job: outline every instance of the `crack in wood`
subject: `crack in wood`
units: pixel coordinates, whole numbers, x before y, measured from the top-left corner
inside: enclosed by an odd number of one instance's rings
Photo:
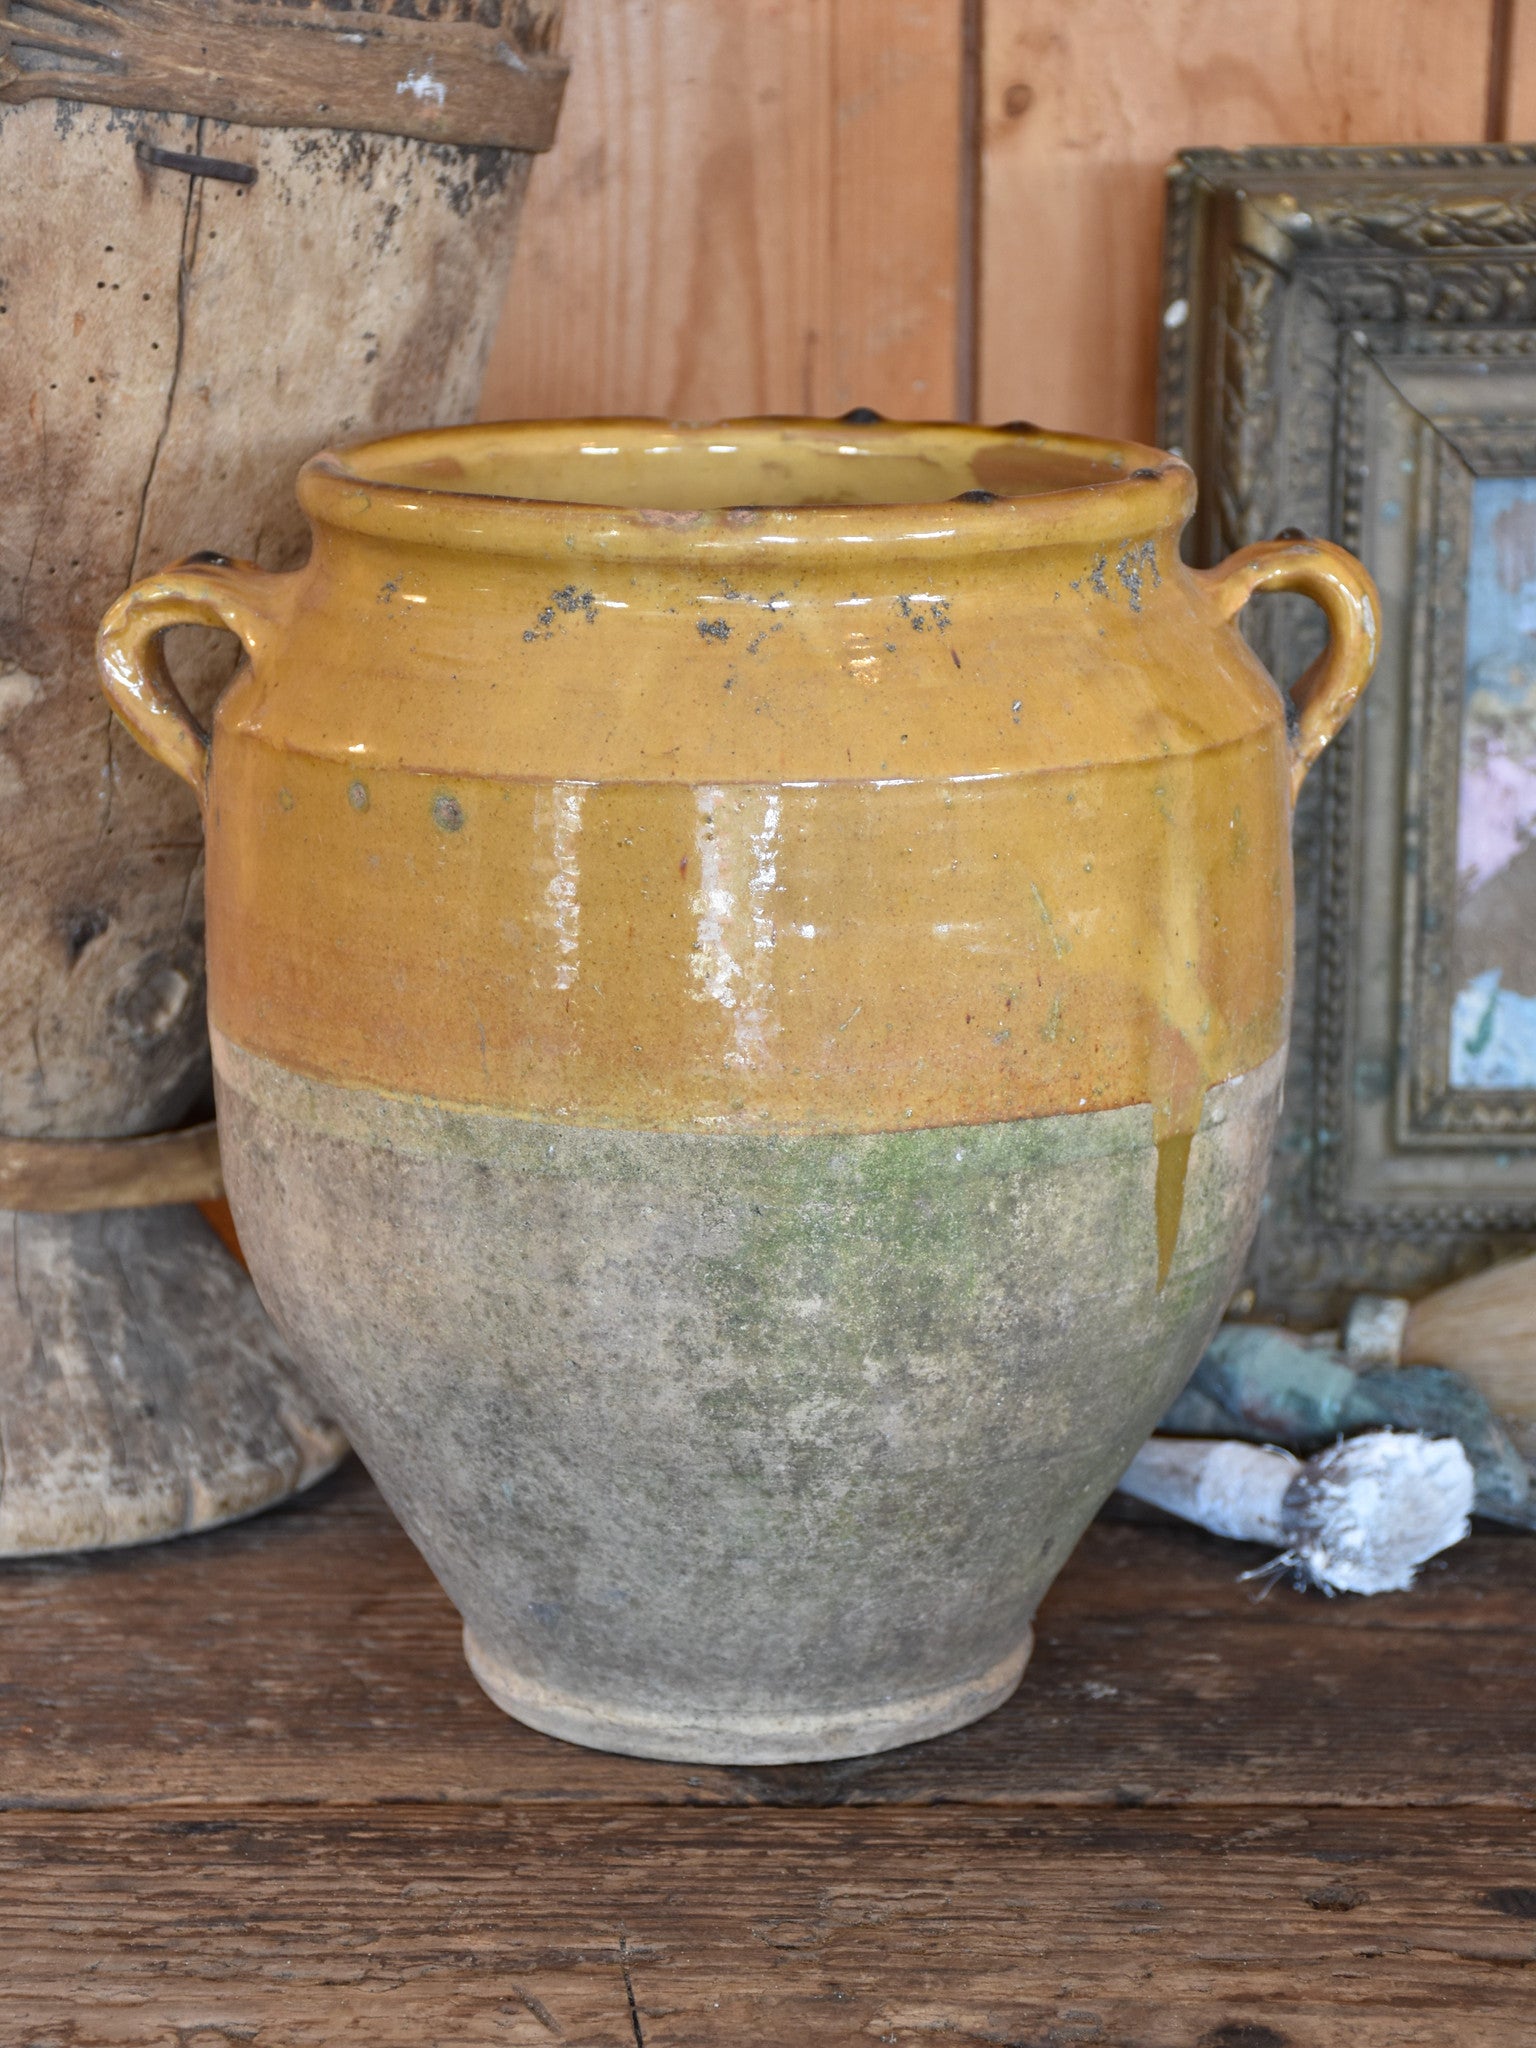
[[[24,638],[26,630],[28,598],[44,523],[39,519],[34,522],[26,567],[20,582],[16,616],[20,633]],[[44,401],[40,411],[38,431],[41,448],[41,462],[43,470],[47,472],[49,459],[48,448],[47,407]]]
[[[164,411],[140,493],[129,567],[129,582],[137,580],[141,573],[141,558],[149,501],[174,416],[183,363],[187,318],[187,301],[201,224],[202,188],[199,179],[193,178],[188,182],[182,229],[177,288],[175,343]],[[117,720],[109,709],[105,729],[105,800],[102,811],[99,838],[104,840],[110,835],[116,783],[115,749]],[[195,149],[201,154],[206,121],[198,119]]]
[[[619,1937],[619,1955],[633,2033],[635,2048],[645,2048],[644,2037],[631,1975],[627,1934],[622,1928]]]
[[[178,276],[175,346],[163,417],[141,491],[130,563],[130,581],[137,580],[141,573],[140,553],[143,543],[148,504],[174,414],[183,361],[187,321],[187,300],[196,254],[202,212],[202,185],[194,178],[188,182]],[[198,119],[195,152],[201,155],[206,123]]]

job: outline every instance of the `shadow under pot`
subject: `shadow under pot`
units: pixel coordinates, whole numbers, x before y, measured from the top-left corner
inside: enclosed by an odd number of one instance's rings
[[[1232,1289],[1258,1210],[1285,1057],[1292,953],[1291,803],[1369,675],[1375,603],[1366,572],[1331,545],[1288,538],[1195,573],[1178,554],[1195,487],[1183,463],[1149,449],[1038,432],[858,422],[497,425],[409,436],[311,460],[299,481],[314,547],[295,574],[186,563],[136,585],[108,614],[99,645],[108,695],[144,744],[199,791],[207,828],[210,1008],[228,1192],[261,1295],[461,1612],[469,1662],[493,1700],[537,1729],[613,1750],[692,1761],[766,1763],[853,1755],[940,1733],[999,1705],[1024,1670],[1037,1601],[1198,1356]],[[1258,589],[1301,590],[1327,611],[1332,641],[1287,708],[1233,624]],[[186,715],[159,657],[158,635],[188,619],[237,633],[247,656],[205,736]]]

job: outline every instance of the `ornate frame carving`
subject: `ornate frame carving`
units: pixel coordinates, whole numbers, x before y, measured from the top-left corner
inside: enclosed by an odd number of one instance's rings
[[[1262,1308],[1327,1321],[1358,1288],[1413,1291],[1536,1241],[1536,1091],[1452,1091],[1446,1071],[1465,632],[1465,578],[1472,485],[1479,475],[1536,475],[1536,147],[1190,151],[1172,171],[1166,239],[1159,441],[1191,459],[1202,486],[1190,551],[1203,564],[1292,524],[1340,540],[1371,564],[1384,591],[1384,661],[1363,710],[1304,789],[1297,813],[1297,996],[1287,1100],[1267,1207],[1250,1272]],[[1254,607],[1254,643],[1277,676],[1296,675],[1319,646],[1317,617],[1289,598]]]

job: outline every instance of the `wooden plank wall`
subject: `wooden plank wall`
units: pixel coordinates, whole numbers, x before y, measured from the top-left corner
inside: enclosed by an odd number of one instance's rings
[[[574,65],[560,141],[535,169],[506,313],[486,380],[487,417],[633,412],[697,418],[770,411],[833,413],[864,403],[894,416],[1031,418],[1056,426],[1148,437],[1152,431],[1163,167],[1178,148],[1200,144],[1450,142],[1536,138],[1536,0],[568,0],[565,43]]]
[[[1163,166],[1182,147],[1482,140],[1487,126],[1494,0],[1069,0],[996,0],[988,8],[985,56],[979,416],[1024,415],[1052,425],[1150,438],[1153,424]]]
[[[686,418],[775,411],[833,413],[863,402],[897,414],[953,415],[958,405],[955,336],[962,302],[957,171],[962,157],[963,0],[572,0],[564,40],[574,65],[557,149],[535,167],[508,310],[487,380],[486,411],[497,416],[653,412]]]

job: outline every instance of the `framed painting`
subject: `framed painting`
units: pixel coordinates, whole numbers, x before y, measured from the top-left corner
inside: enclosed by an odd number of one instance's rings
[[[1164,289],[1160,440],[1191,460],[1202,486],[1191,551],[1203,563],[1289,526],[1337,539],[1369,563],[1383,591],[1383,662],[1361,710],[1305,788],[1297,811],[1297,1001],[1282,1130],[1250,1276],[1259,1310],[1327,1323],[1357,1290],[1414,1292],[1536,1242],[1536,149],[1468,148],[1190,152],[1172,174]],[[1250,608],[1253,638],[1276,676],[1294,677],[1317,650],[1317,623],[1294,598]]]

